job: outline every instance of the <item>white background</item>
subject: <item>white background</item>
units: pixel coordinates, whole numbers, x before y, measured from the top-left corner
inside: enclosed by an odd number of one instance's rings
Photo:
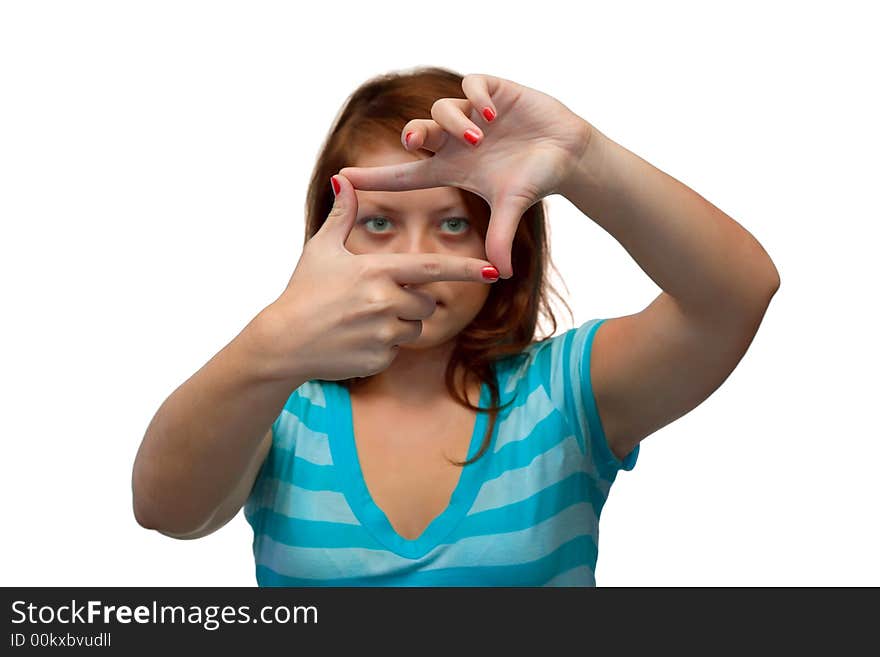
[[[301,253],[305,189],[318,149],[343,101],[364,80],[387,71],[428,64],[504,77],[552,95],[615,140],[701,194],[755,234],[780,270],[782,284],[748,353],[723,385],[696,410],[645,439],[636,469],[619,474],[602,515],[598,585],[880,585],[878,512],[877,344],[878,126],[876,26],[861,3],[699,3],[555,2],[319,3],[175,2],[4,2],[0,7],[0,269],[5,310],[0,341],[3,531],[0,583],[4,585],[255,585],[251,531],[242,514],[209,538],[180,542],[138,526],[131,510],[132,461],[149,422],[163,400],[282,292]],[[616,240],[559,195],[548,198],[554,260],[568,288],[576,323],[640,311],[660,292]],[[559,332],[572,326],[563,310]]]

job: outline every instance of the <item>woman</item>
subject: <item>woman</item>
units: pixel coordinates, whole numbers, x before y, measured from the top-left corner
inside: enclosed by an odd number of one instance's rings
[[[478,586],[595,585],[599,516],[617,472],[634,467],[641,440],[699,405],[726,379],[744,354],[780,281],[774,265],[757,241],[740,225],[688,188],[623,148],[552,97],[502,78],[427,68],[379,76],[356,89],[337,118],[315,166],[307,201],[306,246],[286,289],[240,335],[168,399],[152,421],[134,467],[135,512],[141,524],[179,538],[195,538],[216,531],[242,508],[253,529],[257,582],[269,586],[339,585]],[[617,239],[663,291],[647,308],[633,315],[589,321],[552,338],[534,339],[539,314],[557,326],[548,302],[544,196],[560,193]]]

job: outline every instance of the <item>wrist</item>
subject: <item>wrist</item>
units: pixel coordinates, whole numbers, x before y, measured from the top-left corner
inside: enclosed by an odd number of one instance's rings
[[[586,136],[584,140],[584,145],[579,154],[575,156],[566,176],[562,180],[559,187],[559,193],[570,201],[574,203],[577,198],[583,194],[585,189],[597,186],[600,179],[608,145],[608,140],[606,136],[594,127],[584,121],[586,128]]]
[[[282,352],[291,350],[290,322],[285,320],[272,303],[254,317],[238,337],[242,351],[246,354],[252,370],[260,380],[269,383],[284,382],[293,384],[297,387],[311,378],[302,367],[305,361],[296,354]]]

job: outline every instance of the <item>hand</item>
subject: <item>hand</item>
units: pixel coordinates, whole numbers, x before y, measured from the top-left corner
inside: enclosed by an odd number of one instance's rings
[[[490,205],[491,213],[486,239],[486,253],[489,261],[496,266],[502,279],[512,277],[511,251],[515,233],[523,213],[545,196],[556,192],[586,151],[594,128],[553,97],[502,78],[472,73],[463,78],[462,89],[467,98],[443,98],[435,102],[431,110],[432,119],[413,119],[404,126],[401,137],[404,148],[413,152],[419,148],[434,152],[433,156],[416,162],[378,167],[345,167],[339,171],[358,189],[398,191],[446,186],[455,186],[479,195]],[[464,135],[467,130],[475,131],[480,138],[474,146]],[[485,107],[497,114],[491,122],[483,114]],[[411,132],[408,144],[404,137]]]
[[[344,175],[336,174],[340,189],[331,212],[319,231],[307,242],[287,287],[279,298],[262,311],[258,342],[265,361],[273,363],[274,378],[285,380],[336,380],[373,375],[387,368],[398,354],[398,345],[418,339],[422,330],[422,321],[434,313],[437,304],[429,294],[407,286],[444,280],[489,283],[481,274],[482,268],[491,265],[485,260],[445,254],[352,254],[344,245],[355,223],[358,208],[356,191]]]

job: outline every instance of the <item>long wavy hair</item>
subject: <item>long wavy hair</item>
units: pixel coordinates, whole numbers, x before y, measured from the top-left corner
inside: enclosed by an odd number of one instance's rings
[[[516,231],[512,249],[512,265],[515,275],[509,279],[500,279],[491,285],[489,295],[480,312],[458,335],[445,374],[445,383],[454,400],[470,409],[488,411],[490,419],[480,450],[469,460],[450,462],[458,466],[465,466],[478,460],[489,447],[498,412],[511,403],[501,406],[495,364],[499,359],[522,357],[525,346],[548,339],[556,332],[557,324],[549,299],[549,292],[559,298],[571,314],[571,309],[549,280],[548,267],[558,272],[550,259],[544,200],[539,200],[524,213]],[[367,80],[351,93],[337,115],[321,149],[312,173],[306,199],[305,243],[317,233],[331,211],[335,200],[328,179],[344,167],[353,165],[359,153],[390,143],[400,146],[400,134],[405,124],[413,118],[431,118],[432,104],[441,98],[466,98],[461,87],[463,76],[442,67],[418,67],[383,74]],[[455,388],[455,373],[460,367],[468,374],[487,384],[491,392],[491,407],[472,406],[465,392]],[[484,240],[490,209],[483,197],[457,187],[470,213],[483,219],[479,229]],[[534,338],[540,315],[552,324],[551,332],[539,339]],[[357,380],[350,377],[336,382],[348,388]],[[420,151],[424,156],[433,156],[429,151]]]

